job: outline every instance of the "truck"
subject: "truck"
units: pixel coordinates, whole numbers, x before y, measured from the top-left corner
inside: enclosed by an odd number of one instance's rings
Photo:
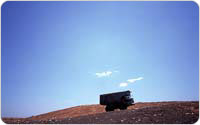
[[[100,103],[101,105],[105,105],[106,106],[105,108],[106,112],[113,111],[116,109],[124,110],[128,108],[127,107],[132,105],[134,104],[134,100],[135,99],[131,98],[131,91],[127,90],[127,91],[118,92],[105,94],[100,95]]]

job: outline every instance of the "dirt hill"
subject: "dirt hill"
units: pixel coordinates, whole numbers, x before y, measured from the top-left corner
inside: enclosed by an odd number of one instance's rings
[[[27,118],[20,118],[22,119],[14,118],[3,118],[3,121],[7,123],[46,123],[52,124],[61,123],[74,123],[79,124],[83,123],[85,124],[89,123],[93,124],[98,123],[104,124],[105,123],[113,123],[117,124],[120,123],[124,124],[129,123],[164,123],[194,123],[198,120],[199,116],[199,102],[195,101],[191,102],[156,102],[136,103],[135,105],[131,106],[126,110],[117,110],[110,112],[105,112],[104,106],[100,105],[86,105],[69,108],[35,116]]]

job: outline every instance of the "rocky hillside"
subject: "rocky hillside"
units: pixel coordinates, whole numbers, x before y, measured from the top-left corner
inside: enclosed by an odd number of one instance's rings
[[[188,102],[156,102],[136,103],[135,105],[131,106],[126,110],[117,110],[110,112],[105,112],[104,106],[98,105],[87,105],[74,107],[56,111],[43,114],[40,115],[22,119],[12,118],[3,118],[3,121],[7,123],[45,123],[53,124],[60,123],[74,123],[79,124],[83,123],[86,124],[88,123],[93,124],[98,123],[102,124],[106,123],[110,124],[112,123],[116,124],[120,123],[125,124],[130,123],[128,124],[139,123],[147,123],[145,124],[152,123],[172,123],[170,124],[177,123],[194,123],[198,120],[199,116],[199,102],[195,101],[193,101]]]

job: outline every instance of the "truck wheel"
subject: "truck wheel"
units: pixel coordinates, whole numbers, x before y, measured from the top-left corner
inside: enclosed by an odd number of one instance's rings
[[[114,111],[114,109],[110,106],[106,106],[105,110],[107,111],[105,112]]]
[[[127,106],[124,106],[120,107],[120,110],[126,110],[127,108]]]

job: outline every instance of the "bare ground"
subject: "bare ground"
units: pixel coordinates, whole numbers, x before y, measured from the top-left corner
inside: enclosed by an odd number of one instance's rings
[[[154,123],[154,124],[158,123],[163,124],[163,123],[168,124],[168,123],[173,124],[190,124],[194,123],[198,120],[199,116],[199,102],[197,101],[190,101],[186,102],[156,102],[136,103],[135,105],[131,106],[126,110],[116,110],[112,112],[105,112],[104,108],[106,107],[99,105],[87,105],[74,107],[56,111],[27,118],[2,118],[2,119],[5,123],[12,124],[20,123],[27,124],[32,123],[41,124],[39,123],[46,124],[101,124],[135,124],[133,123],[142,124],[149,124]]]

